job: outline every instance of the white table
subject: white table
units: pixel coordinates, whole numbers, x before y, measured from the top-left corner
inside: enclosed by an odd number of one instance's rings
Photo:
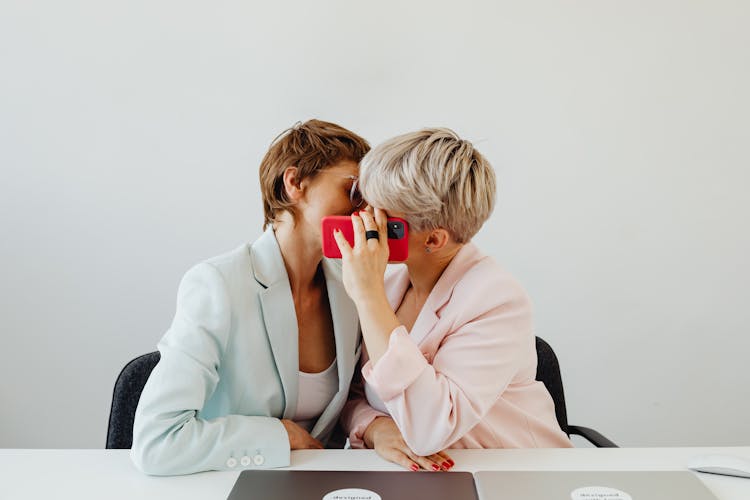
[[[209,472],[179,477],[149,477],[136,470],[129,459],[128,450],[42,450],[0,449],[0,500],[32,499],[55,500],[63,499],[130,500],[152,499],[207,500],[225,500],[240,472]],[[744,447],[693,448],[541,449],[509,450],[453,450],[449,452],[456,463],[454,470],[473,472],[479,470],[684,470],[688,461],[696,455],[714,453],[734,455],[750,459],[750,446]],[[371,450],[306,450],[293,452],[291,469],[304,470],[402,470],[396,466],[384,461]],[[696,474],[720,500],[750,500],[750,479],[701,474]]]

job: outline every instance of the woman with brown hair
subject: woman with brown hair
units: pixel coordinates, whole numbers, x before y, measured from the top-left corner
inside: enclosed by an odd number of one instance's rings
[[[359,352],[359,327],[356,311],[341,282],[340,268],[322,257],[320,222],[325,215],[350,215],[363,204],[357,185],[359,162],[370,148],[365,139],[333,123],[312,120],[286,130],[275,140],[259,166],[266,231],[258,240],[196,265],[186,273],[179,287],[176,312],[172,325],[157,345],[162,357],[145,386],[136,412],[131,456],[136,466],[146,473],[158,475],[184,474],[208,470],[289,466],[291,449],[322,448],[330,436],[346,400]]]

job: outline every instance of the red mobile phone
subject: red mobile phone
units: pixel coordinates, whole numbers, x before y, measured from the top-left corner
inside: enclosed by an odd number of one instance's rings
[[[351,246],[354,246],[354,231],[352,221],[350,216],[327,216],[322,219],[322,244],[324,256],[330,258],[341,258],[341,254],[333,233],[335,229],[340,229],[342,233]],[[403,219],[394,217],[387,220],[387,226],[389,251],[389,262],[402,262],[406,260],[408,256],[408,223]]]

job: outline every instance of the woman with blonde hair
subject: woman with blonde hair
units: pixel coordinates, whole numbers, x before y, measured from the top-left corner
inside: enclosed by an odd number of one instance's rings
[[[350,215],[363,203],[358,188],[358,163],[370,147],[364,139],[333,123],[311,120],[287,130],[274,141],[259,166],[266,231],[258,240],[198,264],[186,273],[178,289],[177,310],[171,326],[157,346],[162,356],[145,386],[136,411],[131,456],[136,466],[146,473],[160,475],[184,474],[208,470],[230,470],[289,466],[291,449],[322,448],[330,437],[347,398],[349,386],[358,356],[359,332],[356,312],[342,285],[339,265],[322,258],[320,220],[327,215]]]
[[[339,231],[335,236],[343,257],[343,282],[358,311],[365,348],[362,358],[363,385],[355,386],[341,418],[352,446],[374,448],[384,457],[409,469],[446,470],[454,464],[444,450],[450,448],[571,447],[572,443],[556,422],[553,400],[542,383],[535,380],[537,362],[530,301],[519,282],[471,242],[494,208],[496,183],[492,167],[473,145],[448,129],[436,127],[396,137],[372,149],[360,164],[360,187],[367,204],[377,208],[351,216],[356,231],[353,248]],[[390,215],[407,220],[409,256],[405,262],[384,277],[388,256],[386,221]]]

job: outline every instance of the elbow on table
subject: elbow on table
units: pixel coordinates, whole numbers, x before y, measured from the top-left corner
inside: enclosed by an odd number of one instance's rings
[[[130,456],[132,461],[138,470],[149,475],[159,476],[174,475],[184,473],[179,471],[175,460],[176,454],[171,451],[165,442],[153,439],[149,440],[134,436]]]

